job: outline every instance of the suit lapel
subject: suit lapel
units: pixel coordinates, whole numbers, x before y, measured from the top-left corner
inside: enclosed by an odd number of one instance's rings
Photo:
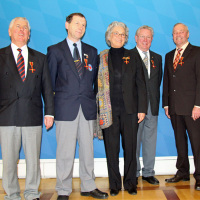
[[[189,43],[185,50],[182,56],[184,60],[185,59],[187,58],[187,57],[190,53],[192,49],[192,45],[190,44]]]
[[[169,59],[170,69],[174,71],[173,62],[175,51],[177,49],[174,49],[169,55]]]
[[[78,72],[74,63],[73,57],[72,56],[68,45],[66,39],[62,42],[63,54],[64,54],[63,56],[65,60],[66,58],[67,62],[68,64],[69,62],[69,65],[71,68],[73,72],[77,78],[78,79],[80,80],[80,78],[78,74]]]
[[[188,45],[183,53],[181,57],[183,62],[184,62],[185,59],[187,59],[187,57],[190,53],[192,49],[192,46],[193,45],[189,44]],[[181,64],[180,63],[180,59],[177,65],[176,72],[178,70],[183,66],[185,65]]]
[[[87,65],[91,63],[88,63],[89,58],[90,54],[89,56],[89,51],[86,45],[82,42],[81,41],[82,55],[82,66],[83,70],[82,68],[83,72],[83,77],[84,77],[88,70],[85,66],[89,66]]]
[[[148,72],[144,63],[136,47],[134,49],[135,53],[136,52],[139,59],[142,64],[143,69],[146,80],[148,80],[149,79],[148,74]],[[150,56],[151,56],[151,55],[150,54]]]
[[[150,52],[150,79],[154,74],[154,72],[155,74],[157,70],[155,68],[158,63],[155,61],[157,61],[155,57],[151,51]]]
[[[14,57],[11,47],[12,46],[8,46],[8,47],[5,52],[8,56],[7,59],[8,59],[6,63],[8,63],[7,66],[8,64],[8,68],[10,68],[10,72],[14,75],[13,76],[18,83],[18,84],[22,83],[21,84],[23,83],[18,71],[16,63]]]
[[[34,77],[34,73],[37,73],[38,67],[38,60],[36,56],[35,56],[33,51],[31,50],[33,49],[28,48],[28,62],[27,73],[25,82],[30,82],[30,79],[31,81]]]

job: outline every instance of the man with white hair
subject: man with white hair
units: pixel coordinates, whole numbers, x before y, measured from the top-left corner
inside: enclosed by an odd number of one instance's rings
[[[43,115],[43,108],[41,96],[43,97],[45,114],[44,123],[48,130],[53,124],[54,107],[53,98],[53,94],[47,60],[45,55],[26,46],[30,36],[30,26],[28,20],[22,17],[16,17],[11,21],[8,32],[11,39],[11,45],[4,48],[0,49],[0,119],[0,135],[3,164],[3,187],[6,193],[5,200],[20,200],[20,189],[17,174],[17,164],[19,157],[19,153],[22,143],[26,161],[26,181],[24,195],[25,200],[39,200],[40,194],[38,190],[40,182],[40,151],[42,131]]]
[[[162,57],[158,54],[150,50],[150,48],[153,38],[153,28],[145,25],[138,28],[135,35],[135,40],[137,44],[133,50],[138,56],[143,68],[147,90],[147,99],[148,105],[147,114],[144,119],[139,125],[137,139],[137,150],[136,154],[137,160],[137,172],[136,174],[137,178],[140,176],[141,166],[139,161],[141,145],[142,145],[142,151],[143,163],[144,167],[142,169],[142,179],[153,185],[158,185],[159,181],[154,177],[155,173],[154,169],[155,161],[156,150],[157,132],[157,126],[159,109],[160,95],[160,86],[162,78]]]

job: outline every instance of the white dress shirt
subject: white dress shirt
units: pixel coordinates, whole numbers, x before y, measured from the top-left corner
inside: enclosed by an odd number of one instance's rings
[[[24,56],[25,68],[25,78],[27,74],[28,64],[28,49],[27,45],[25,45],[19,49],[23,50],[21,51],[23,58]],[[11,43],[11,48],[15,59],[16,65],[17,63],[17,59],[19,52],[17,49],[20,47],[18,47],[13,43]]]

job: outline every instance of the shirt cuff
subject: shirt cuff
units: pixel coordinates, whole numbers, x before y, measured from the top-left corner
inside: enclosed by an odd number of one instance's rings
[[[47,116],[48,117],[52,117],[54,120],[54,116],[50,115],[45,115],[45,118]]]

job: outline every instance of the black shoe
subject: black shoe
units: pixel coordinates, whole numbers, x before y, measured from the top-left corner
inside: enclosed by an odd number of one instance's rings
[[[35,200],[39,200],[39,198],[34,198],[36,199],[32,199]]]
[[[90,196],[94,198],[101,199],[107,199],[108,198],[108,194],[100,191],[101,190],[96,189],[95,190],[88,192],[81,192],[81,196]]]
[[[190,179],[189,175],[188,177],[183,177],[176,174],[174,177],[167,179],[164,180],[168,183],[176,183],[180,181],[189,181]]]
[[[58,195],[57,200],[68,200],[69,198],[69,196],[65,195]]]
[[[200,180],[197,180],[195,186],[195,190],[200,191]]]
[[[142,176],[142,180],[144,180],[151,184],[155,185],[159,185],[159,181],[153,176],[146,177]]]
[[[131,187],[133,188],[128,189],[128,193],[132,195],[136,195],[137,194],[137,190],[136,187]]]
[[[110,189],[110,194],[111,196],[115,196],[119,194],[119,190],[117,189]]]

